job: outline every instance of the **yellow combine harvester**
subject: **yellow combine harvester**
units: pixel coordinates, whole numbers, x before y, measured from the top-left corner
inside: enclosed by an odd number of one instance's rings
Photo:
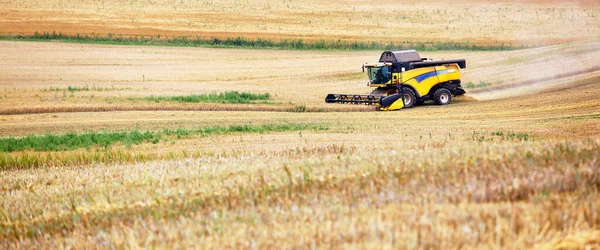
[[[383,52],[378,63],[363,65],[363,71],[367,71],[369,81],[368,86],[377,88],[368,95],[342,94],[327,94],[326,103],[345,103],[375,105],[381,110],[396,110],[404,108],[409,108],[432,99],[437,105],[446,105],[450,103],[453,95],[464,95],[465,91],[460,84],[460,68],[466,68],[466,59],[440,60],[434,60],[426,58],[421,58],[416,50],[405,50],[401,51],[387,51]]]

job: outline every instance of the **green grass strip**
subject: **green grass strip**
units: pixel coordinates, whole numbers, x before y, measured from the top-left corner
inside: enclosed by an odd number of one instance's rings
[[[414,49],[422,51],[458,50],[473,51],[489,51],[512,50],[536,47],[538,45],[531,45],[507,43],[498,41],[494,43],[481,43],[446,41],[411,41],[407,40],[373,41],[345,41],[340,39],[308,41],[300,39],[282,39],[278,41],[258,38],[256,39],[250,39],[240,36],[233,38],[205,38],[197,36],[184,36],[176,37],[146,36],[124,37],[120,35],[115,35],[110,33],[106,36],[92,35],[68,35],[53,31],[52,33],[48,32],[36,32],[32,35],[24,35],[0,36],[0,40],[21,41],[56,41],[76,43],[123,45],[177,46],[184,47],[236,48],[246,48],[296,50],[356,50],[360,51],[367,50],[375,51],[386,50]]]
[[[69,86],[65,88],[58,87],[54,87],[44,88],[40,90],[43,92],[51,92],[68,91],[72,93],[74,92],[91,91],[106,91],[125,90],[130,88],[115,88],[114,86],[110,87],[104,87],[93,85],[91,87],[87,85],[83,86]]]
[[[127,131],[74,133],[58,134],[47,133],[42,135],[31,135],[20,138],[8,137],[10,138],[0,138],[0,152],[12,152],[28,150],[39,151],[63,151],[72,150],[80,148],[103,147],[107,147],[115,143],[120,142],[128,145],[146,143],[159,143],[164,136],[175,137],[178,139],[199,134],[203,136],[216,134],[239,133],[259,133],[288,131],[307,130],[327,130],[328,128],[323,126],[299,124],[271,124],[255,125],[247,124],[245,125],[217,126],[211,126],[194,129],[164,129],[156,131],[151,131],[141,132],[137,130]]]
[[[246,92],[230,91],[227,92],[196,95],[178,96],[153,96],[141,98],[137,98],[139,99],[147,101],[159,102],[164,101],[192,103],[206,102],[236,104],[251,104],[256,102],[254,101],[264,101],[272,99],[269,93],[258,94]]]

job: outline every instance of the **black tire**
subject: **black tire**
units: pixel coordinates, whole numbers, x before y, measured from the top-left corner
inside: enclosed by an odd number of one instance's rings
[[[434,92],[434,100],[436,104],[441,105],[446,105],[450,103],[452,99],[452,95],[450,91],[449,90],[444,88],[440,88]]]
[[[415,104],[417,102],[415,93],[414,92],[412,89],[405,87],[403,87],[402,90],[403,94],[404,108],[412,108]]]

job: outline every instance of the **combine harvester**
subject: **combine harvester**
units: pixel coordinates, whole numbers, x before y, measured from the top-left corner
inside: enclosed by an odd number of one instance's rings
[[[434,60],[420,57],[416,50],[404,50],[402,51],[386,51],[382,53],[378,63],[363,65],[363,71],[367,71],[369,81],[368,86],[377,88],[368,95],[346,94],[328,94],[325,99],[326,103],[341,103],[375,105],[381,110],[396,110],[422,104],[426,101],[432,100],[439,105],[448,105],[454,96],[466,94],[461,84],[459,68],[466,68],[466,59]]]

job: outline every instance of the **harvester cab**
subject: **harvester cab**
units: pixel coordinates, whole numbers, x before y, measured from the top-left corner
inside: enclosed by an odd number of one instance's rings
[[[389,83],[391,79],[391,73],[390,68],[391,64],[387,63],[379,63],[375,64],[367,64],[363,65],[363,73],[366,69],[369,80],[368,86],[375,87],[383,86]]]
[[[344,94],[328,94],[325,100],[328,103],[349,103],[356,104],[377,105],[380,110],[395,110],[403,108],[409,108],[433,99],[436,104],[443,105],[449,104],[453,96],[465,94],[461,84],[459,68],[466,68],[466,59],[442,60],[434,60],[420,57],[416,50],[404,50],[402,51],[384,51],[377,63],[363,65],[363,71],[366,71],[369,80],[368,86],[376,88],[368,95]]]

